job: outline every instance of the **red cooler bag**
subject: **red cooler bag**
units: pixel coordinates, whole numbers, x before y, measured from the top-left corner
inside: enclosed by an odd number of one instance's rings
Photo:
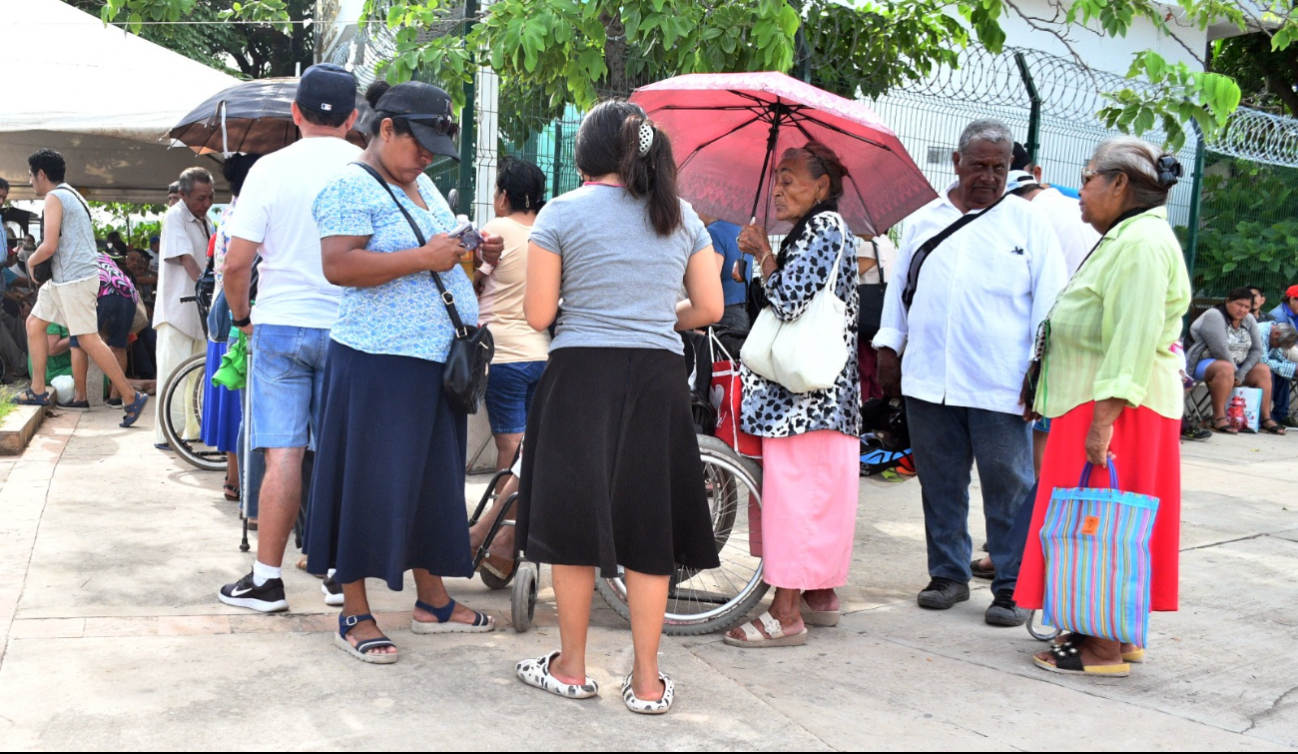
[[[741,428],[740,416],[743,391],[739,365],[714,336],[710,336],[713,364],[710,401],[717,410],[717,422],[716,437],[742,455],[753,458],[762,458],[762,443],[760,437],[744,433]]]

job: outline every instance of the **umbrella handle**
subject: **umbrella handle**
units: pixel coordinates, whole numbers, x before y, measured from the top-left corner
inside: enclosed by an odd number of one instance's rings
[[[226,103],[223,99],[218,106],[220,111],[223,148],[223,156],[228,158],[230,154],[228,147],[228,136],[226,116]]]

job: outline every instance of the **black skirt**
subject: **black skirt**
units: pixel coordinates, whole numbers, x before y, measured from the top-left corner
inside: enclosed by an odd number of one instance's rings
[[[647,575],[670,575],[677,564],[700,569],[720,566],[703,481],[703,469],[692,421],[687,371],[682,356],[660,349],[602,348],[566,348],[553,351],[539,384],[528,423],[524,447],[517,534],[529,560],[560,565],[598,566],[605,577],[615,577],[618,565]]]
[[[365,578],[383,578],[392,590],[402,590],[404,572],[420,568],[442,577],[467,577],[473,574],[468,533],[465,496],[467,417],[451,408],[442,394],[442,364],[412,357],[368,354],[332,341],[326,364],[317,449],[308,510],[306,546],[309,572],[319,575],[334,566],[336,581],[345,584]]]

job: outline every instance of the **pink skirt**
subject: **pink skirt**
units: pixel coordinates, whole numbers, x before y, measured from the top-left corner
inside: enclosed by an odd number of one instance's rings
[[[804,590],[835,588],[846,584],[850,568],[859,492],[859,439],[833,430],[821,430],[785,438],[763,438],[763,472],[762,513],[753,533],[754,547],[764,558],[764,580],[775,587]]]

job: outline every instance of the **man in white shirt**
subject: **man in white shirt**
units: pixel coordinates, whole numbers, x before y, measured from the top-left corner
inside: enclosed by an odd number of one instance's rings
[[[1014,141],[1004,123],[982,119],[967,126],[952,157],[958,181],[907,220],[895,270],[889,282],[880,329],[872,344],[879,350],[880,382],[887,396],[905,395],[914,460],[922,488],[930,582],[916,600],[922,608],[945,609],[969,598],[972,544],[968,531],[969,487],[973,462],[978,464],[989,550],[995,563],[1013,563],[1016,548],[1009,535],[1015,516],[1034,480],[1029,423],[1025,422],[1021,391],[1038,325],[1044,320],[1067,277],[1059,244],[1051,227],[1026,201],[1004,194]],[[1017,574],[999,568],[992,586],[995,598],[985,617],[991,625],[1021,625],[1027,616],[1012,600]],[[926,243],[963,218],[966,223],[925,255]]]
[[[326,279],[322,268],[320,238],[312,211],[313,202],[329,180],[360,155],[361,150],[344,139],[358,116],[355,106],[357,86],[353,75],[337,65],[317,64],[302,74],[292,109],[302,139],[260,159],[250,171],[229,222],[231,241],[225,262],[223,287],[235,325],[251,335],[253,356],[249,379],[252,448],[265,454],[266,469],[260,490],[257,557],[250,574],[221,588],[217,597],[227,604],[269,613],[288,609],[280,569],[287,541],[300,509],[303,484],[302,474],[305,451],[313,445],[331,327],[336,322],[342,291]],[[256,255],[261,256],[257,301],[250,309],[249,292],[251,266]],[[323,585],[327,605],[343,605],[342,589],[329,577]]]
[[[162,385],[182,362],[205,349],[206,345],[198,307],[194,301],[180,301],[195,295],[195,284],[206,265],[206,254],[211,228],[206,217],[214,199],[213,180],[209,171],[197,167],[184,170],[178,182],[181,199],[167,210],[162,223],[161,256],[153,323],[157,336],[156,354],[158,385]],[[169,449],[163,426],[165,401],[157,400],[155,412],[155,448]],[[197,439],[199,429],[192,408],[192,396],[185,390],[187,424],[183,432],[186,438]]]
[[[1063,253],[1069,277],[1073,275],[1090,252],[1099,243],[1100,235],[1089,223],[1082,221],[1079,200],[1065,195],[1057,189],[1042,183],[1042,167],[1032,162],[1027,150],[1017,143],[1014,146],[1014,156],[1007,182],[1006,191],[1033,202],[1033,207],[1042,213],[1055,231]]]

